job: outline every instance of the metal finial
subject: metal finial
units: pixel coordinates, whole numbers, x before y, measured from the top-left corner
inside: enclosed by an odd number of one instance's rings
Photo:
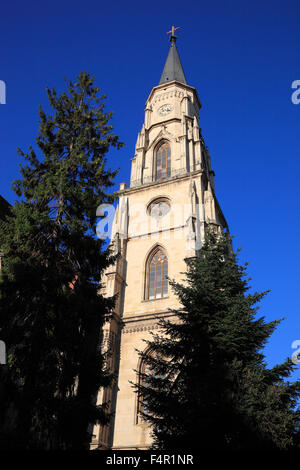
[[[175,32],[176,30],[180,29],[180,27],[176,27],[172,26],[171,30],[166,34],[170,34],[170,41],[173,41],[171,40],[176,39]]]

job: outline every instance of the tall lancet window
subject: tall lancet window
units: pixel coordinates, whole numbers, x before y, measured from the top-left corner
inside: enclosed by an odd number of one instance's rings
[[[165,377],[162,373],[158,373],[152,369],[151,365],[145,361],[148,356],[151,361],[152,357],[156,362],[159,358],[158,354],[152,350],[150,350],[147,348],[140,362],[138,378],[139,385],[146,388],[159,388],[159,381]],[[145,395],[143,397],[140,392],[138,395],[137,411],[136,422],[143,421],[143,413],[148,413],[147,404],[147,399]]]
[[[167,278],[168,274],[168,261],[167,257],[162,250],[158,249],[152,256],[149,260],[147,272],[148,280],[147,284],[148,296],[147,296],[149,300],[162,298],[167,297],[168,293],[168,282]]]
[[[156,153],[156,180],[161,180],[171,176],[171,151],[170,146],[168,142],[164,142],[158,149]]]

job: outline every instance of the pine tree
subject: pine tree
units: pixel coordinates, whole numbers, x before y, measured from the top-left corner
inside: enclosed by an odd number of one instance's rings
[[[20,200],[14,206],[11,214],[1,226],[1,247],[4,253],[4,265],[0,285],[0,335],[7,345],[7,365],[1,369],[1,385],[0,424],[2,447],[74,449],[86,448],[89,442],[88,425],[97,421],[105,423],[109,419],[104,405],[96,407],[95,398],[99,387],[109,385],[111,377],[105,366],[105,359],[99,352],[99,343],[102,326],[114,303],[114,298],[104,298],[99,291],[99,282],[104,269],[115,260],[110,251],[96,235],[96,209],[101,203],[113,200],[107,193],[117,172],[107,168],[106,156],[111,147],[122,146],[110,125],[111,113],[104,112],[105,96],[99,96],[99,89],[93,84],[94,80],[87,72],[79,74],[75,83],[67,81],[67,90],[60,95],[53,89],[46,88],[52,113],[48,115],[40,108],[39,132],[36,140],[38,152],[31,146],[28,153],[18,152],[27,161],[21,168],[22,178],[14,182],[13,187]]]
[[[245,279],[247,264],[239,267],[237,253],[232,252],[230,237],[224,233],[218,235],[209,230],[199,257],[187,259],[186,281],[182,284],[170,281],[182,307],[173,311],[175,318],[160,321],[160,331],[147,342],[147,353],[139,353],[145,365],[139,372],[139,382],[134,386],[139,398],[142,417],[153,427],[153,447],[165,451],[179,450],[199,452],[204,450],[287,449],[296,448],[299,444],[299,412],[296,408],[300,390],[300,380],[293,383],[286,381],[294,367],[289,358],[282,364],[270,369],[266,367],[262,348],[280,321],[265,322],[264,318],[257,318],[258,304],[267,292],[249,294],[249,279]]]

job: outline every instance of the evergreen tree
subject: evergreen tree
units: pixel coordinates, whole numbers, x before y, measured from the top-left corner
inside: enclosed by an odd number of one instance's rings
[[[15,204],[11,214],[1,226],[1,247],[4,253],[4,265],[0,285],[0,338],[6,342],[8,357],[7,365],[1,368],[0,409],[0,426],[2,447],[78,449],[86,448],[89,442],[88,425],[97,421],[105,423],[108,419],[105,406],[96,406],[95,399],[99,387],[109,385],[111,377],[105,366],[105,358],[101,355],[99,342],[103,323],[114,304],[114,298],[104,298],[99,291],[99,281],[105,268],[115,260],[112,254],[96,236],[96,210],[99,204],[113,200],[107,193],[117,172],[107,168],[106,154],[112,146],[118,148],[122,145],[114,134],[110,122],[111,114],[104,111],[105,96],[99,96],[99,90],[88,73],[80,73],[75,83],[67,82],[67,91],[60,95],[53,89],[47,91],[52,112],[49,116],[40,108],[40,124],[37,138],[38,154],[31,146],[28,153],[19,152],[27,161],[21,168],[22,179],[15,181],[13,187],[20,201]]]
[[[172,287],[178,297],[182,308],[173,311],[175,318],[160,320],[160,331],[148,342],[147,353],[140,353],[145,365],[139,372],[139,383],[134,385],[140,401],[142,418],[152,425],[154,442],[153,447],[164,451],[181,450],[198,452],[205,449],[226,450],[261,449],[290,449],[299,446],[299,412],[295,409],[300,392],[300,381],[290,383],[286,381],[294,367],[290,360],[270,369],[266,367],[262,348],[280,321],[265,322],[264,318],[257,319],[258,304],[267,292],[248,294],[248,279],[245,279],[246,265],[238,266],[237,254],[232,252],[230,238],[225,233],[217,235],[212,231],[207,231],[206,240],[199,257],[185,260],[187,264],[186,281],[182,284],[171,281]]]

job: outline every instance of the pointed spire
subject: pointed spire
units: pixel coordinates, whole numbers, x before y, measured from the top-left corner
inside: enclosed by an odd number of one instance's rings
[[[179,56],[176,45],[176,40],[177,38],[174,33],[177,28],[172,27],[172,30],[166,34],[170,34],[170,40],[171,44],[167,59],[160,79],[159,85],[170,82],[175,80],[182,83],[187,84],[185,76]]]

